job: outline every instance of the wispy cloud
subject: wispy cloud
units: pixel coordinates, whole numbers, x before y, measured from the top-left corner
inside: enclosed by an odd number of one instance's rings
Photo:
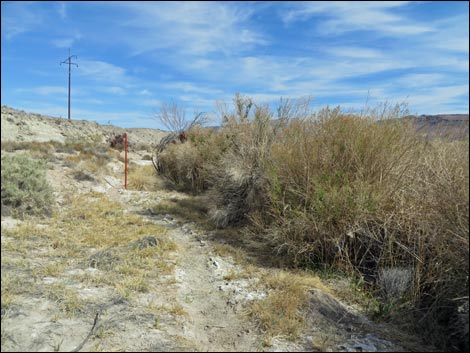
[[[210,95],[216,95],[222,93],[223,93],[223,91],[219,89],[213,89],[206,87],[202,85],[197,85],[193,83],[189,82],[178,81],[180,82],[176,82],[166,83],[162,85],[162,86],[169,89],[181,91],[186,93],[190,92],[203,94]]]
[[[124,88],[117,86],[111,86],[107,87],[101,87],[96,89],[98,90],[105,93],[116,95],[124,95],[126,94],[126,90]]]
[[[131,80],[131,77],[127,75],[126,69],[117,65],[112,64],[107,62],[96,60],[82,59],[78,59],[77,75],[84,77],[93,81],[97,81],[102,82],[113,84],[118,84],[122,86],[129,85]]]
[[[369,48],[359,47],[346,46],[336,47],[326,47],[325,52],[337,57],[345,58],[368,59],[382,59],[384,55],[378,50]]]
[[[391,90],[387,91],[384,96],[378,97],[382,102],[386,99],[398,102],[408,102],[410,106],[410,110],[413,112],[453,113],[461,113],[466,111],[468,114],[468,104],[465,100],[468,102],[469,92],[469,85],[445,85],[435,87],[431,86],[426,89],[422,89],[417,92],[412,92],[405,96],[400,92]]]
[[[44,12],[33,3],[35,2],[23,2],[1,1],[1,31],[2,35],[5,39],[10,40],[18,35],[28,32],[43,24],[44,20]]]
[[[25,88],[20,88],[15,90],[16,93],[22,94],[27,93],[31,93],[40,95],[45,96],[67,94],[68,91],[66,87],[60,86],[37,86],[39,87]]]
[[[131,19],[122,23],[127,30],[132,29],[133,33],[138,32],[140,36],[129,36],[123,35],[122,39],[133,49],[133,55],[138,55],[162,49],[170,49],[188,55],[203,55],[207,53],[217,53],[228,54],[242,51],[250,46],[265,44],[267,40],[253,28],[249,21],[252,11],[246,7],[240,8],[236,3],[202,2],[126,2],[116,4],[116,6],[125,8]]]
[[[60,48],[70,48],[72,45],[74,41],[74,39],[72,38],[65,38],[63,39],[58,39],[52,40],[52,43],[55,47]]]
[[[61,1],[57,3],[57,12],[61,18],[61,19],[65,20],[67,18],[67,14],[66,3],[62,1]]]
[[[153,94],[149,91],[150,90],[145,89],[142,90],[138,92],[139,95],[148,96]]]
[[[75,30],[75,34],[71,37],[61,38],[55,39],[51,41],[52,45],[58,48],[71,48],[77,39],[78,40],[82,38],[82,34]]]
[[[289,24],[296,21],[304,21],[309,19],[314,16],[323,15],[315,29],[326,34],[336,34],[358,30],[375,31],[383,34],[395,36],[408,35],[415,35],[435,30],[428,25],[420,23],[397,13],[391,11],[396,8],[405,6],[410,2],[404,1],[389,1],[381,2],[377,1],[339,2],[334,1],[330,2],[307,2],[295,3],[291,9],[285,12],[282,16],[284,23]]]

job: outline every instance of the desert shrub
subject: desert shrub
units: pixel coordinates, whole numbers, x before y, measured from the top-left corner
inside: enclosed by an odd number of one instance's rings
[[[385,301],[392,302],[400,300],[407,292],[411,286],[412,274],[412,270],[405,268],[396,268],[382,268],[379,272],[378,276],[377,281],[378,286]]]
[[[107,142],[111,148],[116,149],[120,151],[124,150],[125,144],[125,134],[121,134],[113,133],[107,138]]]
[[[236,111],[227,117],[221,133],[229,137],[230,145],[222,156],[219,163],[212,173],[213,184],[212,195],[213,193],[214,206],[210,213],[215,224],[219,227],[225,227],[230,225],[243,224],[246,220],[247,215],[263,208],[266,198],[264,193],[266,180],[265,169],[265,163],[274,135],[273,128],[270,124],[271,114],[266,106],[254,106],[253,113],[253,121],[248,120],[253,104],[249,99],[237,95],[235,99]]]
[[[3,209],[5,207],[11,209],[12,215],[21,217],[27,214],[32,215],[50,215],[52,211],[52,203],[53,199],[52,190],[46,179],[45,172],[46,167],[44,162],[32,159],[25,155],[19,155],[15,156],[2,156],[1,171],[2,176],[1,181],[1,204]]]
[[[159,160],[164,176],[169,180],[179,189],[198,193],[209,188],[211,184],[211,175],[212,171],[225,151],[228,143],[226,137],[214,131],[200,127],[194,127],[187,132],[187,139],[185,143],[174,143],[169,145],[159,156]]]
[[[35,151],[42,154],[51,154],[55,152],[55,147],[60,143],[53,141],[46,142],[30,141],[1,141],[1,149],[9,152],[13,152],[19,150],[28,150]]]

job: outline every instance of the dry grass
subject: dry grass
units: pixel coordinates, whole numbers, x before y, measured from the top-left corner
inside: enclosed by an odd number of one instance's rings
[[[268,295],[265,299],[254,301],[248,309],[249,316],[256,321],[259,326],[264,332],[269,341],[269,337],[280,336],[288,337],[290,339],[296,339],[300,334],[306,323],[306,319],[305,314],[308,310],[310,303],[310,298],[309,289],[316,288],[329,292],[318,277],[301,274],[280,271],[276,273],[269,273],[263,276],[258,284],[268,289]]]
[[[217,255],[221,256],[222,257],[230,257],[237,263],[241,264],[245,264],[247,263],[246,256],[245,252],[241,249],[228,244],[224,244],[214,243],[213,248]]]
[[[105,174],[108,170],[107,165],[111,158],[111,154],[106,149],[96,150],[91,148],[82,150],[77,154],[72,154],[65,157],[64,161],[66,165],[76,170],[81,171],[85,171],[94,175],[101,175]]]
[[[130,164],[128,178],[128,187],[130,190],[147,191],[154,191],[158,190],[162,188],[161,184],[157,178],[155,170],[153,166],[139,166],[134,164]]]
[[[94,303],[80,297],[78,288],[96,287],[106,289],[131,302],[137,294],[151,290],[154,284],[160,282],[160,276],[171,274],[175,265],[171,253],[176,250],[176,245],[168,239],[164,229],[135,214],[124,213],[120,204],[108,200],[105,195],[97,193],[83,195],[70,197],[62,212],[49,219],[41,220],[41,225],[36,218],[24,222],[12,229],[2,229],[2,235],[7,237],[2,243],[2,308],[8,308],[16,303],[19,295],[36,297],[41,294],[46,298],[57,303],[61,315],[69,317],[85,314]],[[116,257],[104,260],[115,261],[108,267],[99,268],[96,273],[88,272],[68,273],[72,270],[90,267],[90,255],[110,250]],[[131,246],[132,242],[150,235],[157,239],[157,245],[141,249]],[[48,281],[44,282],[45,277],[52,278],[52,284]]]
[[[46,288],[46,292],[45,294],[48,299],[56,303],[59,310],[67,315],[67,316],[72,317],[85,310],[85,308],[87,301],[80,298],[76,292],[72,289],[68,288],[62,284],[53,284]]]
[[[1,151],[12,152],[19,150],[23,150],[36,151],[41,154],[45,155],[54,153],[56,151],[56,147],[60,146],[60,143],[52,141],[48,142],[26,141],[1,141]]]
[[[184,317],[188,316],[188,314],[184,307],[178,303],[174,303],[167,309],[169,313],[170,313],[176,316],[184,316]]]

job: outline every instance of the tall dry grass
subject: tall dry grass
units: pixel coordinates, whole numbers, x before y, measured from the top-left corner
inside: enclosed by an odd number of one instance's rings
[[[218,227],[245,224],[275,246],[278,256],[288,256],[296,266],[324,266],[337,268],[362,277],[369,291],[386,294],[381,299],[389,308],[412,321],[441,347],[455,350],[468,348],[469,172],[469,151],[468,138],[463,141],[428,140],[418,135],[409,121],[400,118],[407,114],[402,106],[382,106],[355,114],[344,113],[340,108],[326,108],[313,115],[305,101],[296,102],[283,101],[274,112],[269,107],[255,104],[250,98],[237,95],[234,100],[234,109],[223,111],[223,127],[216,133],[197,132],[191,143],[170,146],[166,161],[170,176],[176,180],[184,176],[188,187],[199,191],[208,188],[215,205],[210,215]],[[409,278],[397,280],[399,273],[406,273]],[[209,149],[201,152],[206,143]]]

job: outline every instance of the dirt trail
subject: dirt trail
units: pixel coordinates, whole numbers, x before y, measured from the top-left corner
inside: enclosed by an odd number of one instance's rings
[[[254,325],[242,314],[242,300],[253,297],[253,293],[243,287],[234,289],[224,277],[231,272],[240,270],[238,266],[234,264],[231,258],[223,258],[216,255],[210,243],[204,240],[207,235],[200,231],[195,223],[178,221],[174,215],[148,215],[147,217],[157,224],[167,229],[170,237],[178,245],[178,251],[174,276],[176,281],[173,297],[176,303],[180,305],[185,313],[180,326],[168,328],[168,334],[184,337],[193,351],[259,351],[263,336],[256,332]],[[115,193],[113,198],[118,199],[129,211],[143,213],[143,209],[130,204],[131,199],[134,204],[145,199],[149,193],[134,191],[130,192],[121,190],[119,193]],[[184,194],[172,193],[159,193],[158,200],[163,201],[176,197],[185,198]]]
[[[223,280],[224,271],[220,268],[224,260],[215,257],[211,252],[209,247],[197,240],[192,230],[185,231],[179,227],[171,230],[170,235],[179,245],[180,252],[176,276],[179,282],[176,297],[188,314],[188,318],[183,324],[182,331],[185,337],[195,342],[195,348],[199,351],[254,351],[255,337],[248,334],[254,330],[249,323],[242,320],[229,305],[230,301],[228,296],[219,289]],[[225,268],[231,265],[225,262]]]

